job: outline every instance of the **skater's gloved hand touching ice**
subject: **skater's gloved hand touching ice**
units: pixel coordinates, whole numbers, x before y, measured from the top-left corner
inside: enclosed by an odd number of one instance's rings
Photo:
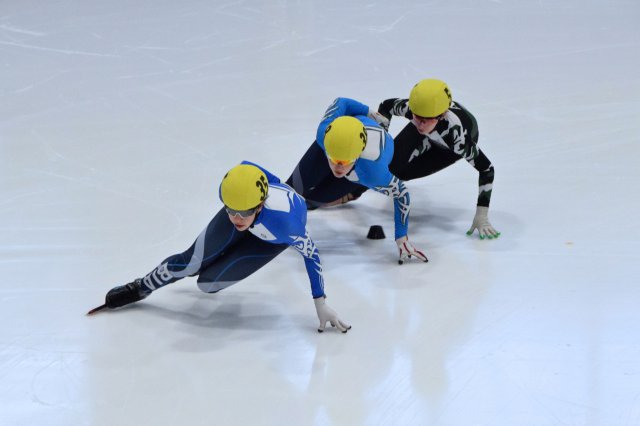
[[[407,235],[396,240],[397,245],[399,250],[399,258],[398,263],[401,264],[410,259],[412,256],[424,262],[429,262],[426,256],[423,252],[419,250],[409,241]]]
[[[477,206],[476,212],[471,228],[467,231],[467,235],[472,235],[475,229],[477,229],[481,240],[486,238],[491,239],[499,238],[500,234],[491,224],[488,219],[488,207],[481,206]]]
[[[336,312],[332,309],[325,303],[326,297],[322,296],[314,299],[314,302],[320,323],[318,328],[318,332],[323,332],[328,321],[331,325],[339,330],[344,333],[351,329],[351,325],[349,325],[344,322],[338,317]]]

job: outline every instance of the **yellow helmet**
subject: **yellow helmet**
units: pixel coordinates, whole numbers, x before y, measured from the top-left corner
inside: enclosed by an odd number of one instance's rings
[[[452,99],[451,92],[447,84],[443,81],[435,79],[424,79],[417,83],[411,91],[409,99],[409,107],[412,113],[422,117],[436,117],[447,111],[451,105]]]
[[[332,161],[339,161],[352,162],[356,160],[365,148],[367,140],[367,134],[362,122],[355,118],[350,116],[341,116],[332,121],[326,129],[325,134],[324,143],[327,155]]]
[[[233,210],[240,211],[250,210],[255,208],[266,199],[268,191],[268,182],[265,173],[259,168],[253,165],[245,164],[240,164],[227,172],[220,185],[219,196],[225,206]]]

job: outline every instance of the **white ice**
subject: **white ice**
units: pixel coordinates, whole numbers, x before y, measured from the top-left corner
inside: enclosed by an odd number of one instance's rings
[[[0,419],[1,425],[588,425],[640,425],[640,169],[637,164],[640,153],[640,3],[634,0],[286,1],[245,1],[4,0],[0,5]],[[199,292],[193,277],[173,284],[132,307],[87,318],[84,312],[102,302],[107,290],[146,273],[169,255],[186,249],[221,205],[216,190],[225,171],[242,160],[254,160],[285,179],[312,141],[324,109],[337,96],[352,97],[375,107],[382,99],[407,96],[412,85],[426,76],[447,80],[455,97],[475,114],[480,124],[480,145],[497,168],[489,219],[503,234],[496,242],[466,237],[475,209],[478,173],[463,161],[434,176],[409,183],[412,196],[411,240],[428,253],[430,263],[397,266],[390,201],[372,192],[353,204],[309,214],[309,228],[321,251],[329,305],[354,326],[349,333],[316,333],[317,320],[302,259],[291,249],[246,280],[214,296]],[[364,238],[370,225],[382,224],[389,238],[381,242]],[[395,135],[406,122],[395,118],[390,132]]]

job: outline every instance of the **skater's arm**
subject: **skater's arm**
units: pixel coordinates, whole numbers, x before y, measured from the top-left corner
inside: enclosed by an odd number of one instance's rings
[[[299,236],[296,237],[291,244],[303,257],[310,283],[313,298],[324,297],[324,281],[322,271],[322,267],[318,251],[316,245],[306,232],[305,235]]]
[[[469,163],[478,171],[479,175],[478,181],[479,189],[477,204],[479,206],[489,207],[495,173],[494,167],[490,161],[481,150],[477,150],[477,155]]]
[[[413,117],[408,105],[408,99],[395,98],[391,98],[381,102],[378,108],[378,112],[384,116],[391,121],[392,116],[397,116],[404,117],[411,120]]]
[[[388,184],[384,186],[378,186],[371,188],[376,191],[394,199],[394,211],[395,233],[395,240],[406,236],[408,232],[408,228],[410,207],[410,194],[403,181],[390,173],[391,178]]]

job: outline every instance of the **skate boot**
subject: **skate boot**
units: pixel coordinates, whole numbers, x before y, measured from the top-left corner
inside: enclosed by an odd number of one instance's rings
[[[146,291],[142,284],[142,279],[137,279],[125,285],[119,286],[112,289],[106,294],[105,304],[107,307],[112,309],[124,306],[141,300],[147,297],[152,292]]]

